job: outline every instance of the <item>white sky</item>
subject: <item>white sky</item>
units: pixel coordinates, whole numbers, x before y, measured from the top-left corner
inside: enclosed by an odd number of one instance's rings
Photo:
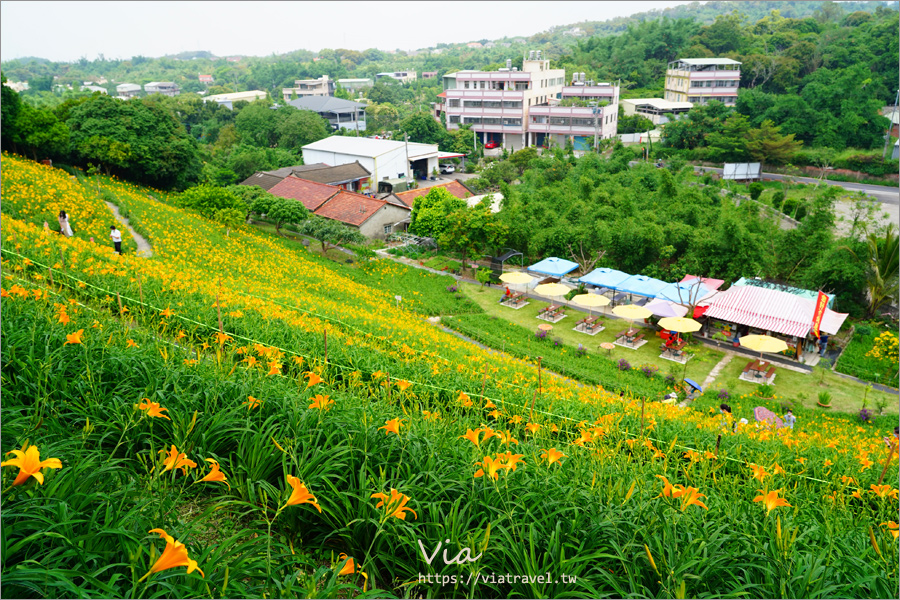
[[[0,59],[7,60],[31,55],[61,62],[72,62],[83,56],[93,61],[101,53],[108,59],[127,59],[137,55],[155,57],[187,51],[206,50],[218,56],[235,55],[263,56],[301,49],[316,51],[326,48],[408,50],[431,47],[439,43],[456,43],[513,36],[530,36],[553,27],[593,20],[600,21],[644,11],[680,5],[687,1],[566,1],[472,2],[468,1],[406,2],[387,1],[345,2],[322,0],[315,2],[251,2],[245,1],[191,2],[142,2],[124,0],[109,2],[83,2],[0,1]]]

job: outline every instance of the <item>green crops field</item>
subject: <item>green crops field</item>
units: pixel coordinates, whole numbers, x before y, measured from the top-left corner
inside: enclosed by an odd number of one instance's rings
[[[802,420],[794,431],[730,425],[706,404],[695,410],[648,402],[598,367],[572,367],[568,377],[540,377],[528,360],[472,345],[430,323],[425,316],[459,310],[473,331],[490,331],[473,304],[446,291],[452,279],[421,274],[386,260],[339,266],[285,241],[244,226],[230,232],[170,205],[160,193],[102,177],[99,182],[154,244],[154,257],[119,256],[81,233],[70,239],[47,233],[27,215],[64,173],[4,154],[2,236],[2,502],[0,546],[3,597],[472,597],[822,597],[885,598],[898,594],[897,461],[883,440],[890,426],[881,421],[863,425],[838,415]],[[88,191],[69,204],[91,206]],[[16,179],[33,168],[42,176]]]

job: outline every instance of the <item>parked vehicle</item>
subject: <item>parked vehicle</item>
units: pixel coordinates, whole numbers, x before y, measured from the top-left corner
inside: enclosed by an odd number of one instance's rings
[[[498,147],[500,147],[499,146],[498,142],[492,140],[485,143],[484,146],[485,149],[494,149]]]
[[[449,164],[443,164],[441,165],[440,166],[440,173],[443,174],[451,174],[455,172],[455,169],[453,165]]]

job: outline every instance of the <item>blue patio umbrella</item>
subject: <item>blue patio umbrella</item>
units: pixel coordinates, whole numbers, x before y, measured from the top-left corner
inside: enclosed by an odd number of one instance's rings
[[[702,393],[703,392],[702,387],[693,380],[688,378],[684,378],[684,383],[686,383],[694,389]]]
[[[578,268],[579,264],[568,260],[553,257],[549,257],[527,268],[527,271],[531,271],[542,274],[557,277],[561,277]]]
[[[634,294],[642,296],[655,297],[660,290],[668,286],[665,282],[647,276],[639,275],[635,275],[621,282],[620,282],[617,289],[623,292]]]
[[[681,283],[672,283],[667,285],[656,293],[656,297],[662,299],[668,300],[672,302],[686,304],[694,304],[699,300],[708,296],[711,292],[705,285],[694,282],[689,284]]]
[[[631,277],[631,275],[614,269],[606,268],[598,268],[585,275],[578,279],[579,282],[589,284],[614,290],[618,289],[618,284]]]

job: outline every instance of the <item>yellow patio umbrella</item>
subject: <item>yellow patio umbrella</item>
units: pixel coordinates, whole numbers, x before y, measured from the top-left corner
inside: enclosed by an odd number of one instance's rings
[[[684,317],[668,317],[666,318],[660,319],[658,323],[661,328],[681,333],[694,332],[698,331],[702,326],[701,324],[693,319]]]
[[[598,294],[581,294],[573,297],[572,301],[576,304],[589,308],[590,317],[592,315],[592,307],[601,307],[610,304],[609,298]]]
[[[629,320],[644,319],[652,315],[652,312],[643,307],[632,304],[630,305],[620,305],[613,308],[613,313],[618,316]]]
[[[537,294],[543,295],[551,297],[564,295],[572,289],[559,283],[540,284],[534,288],[534,292]]]
[[[515,285],[530,283],[534,278],[526,273],[522,272],[509,272],[501,274],[499,278],[503,282]]]
[[[780,339],[765,335],[749,335],[740,338],[740,345],[754,351],[760,352],[760,359],[762,359],[762,353],[776,353],[784,351],[788,349],[788,345]]]

